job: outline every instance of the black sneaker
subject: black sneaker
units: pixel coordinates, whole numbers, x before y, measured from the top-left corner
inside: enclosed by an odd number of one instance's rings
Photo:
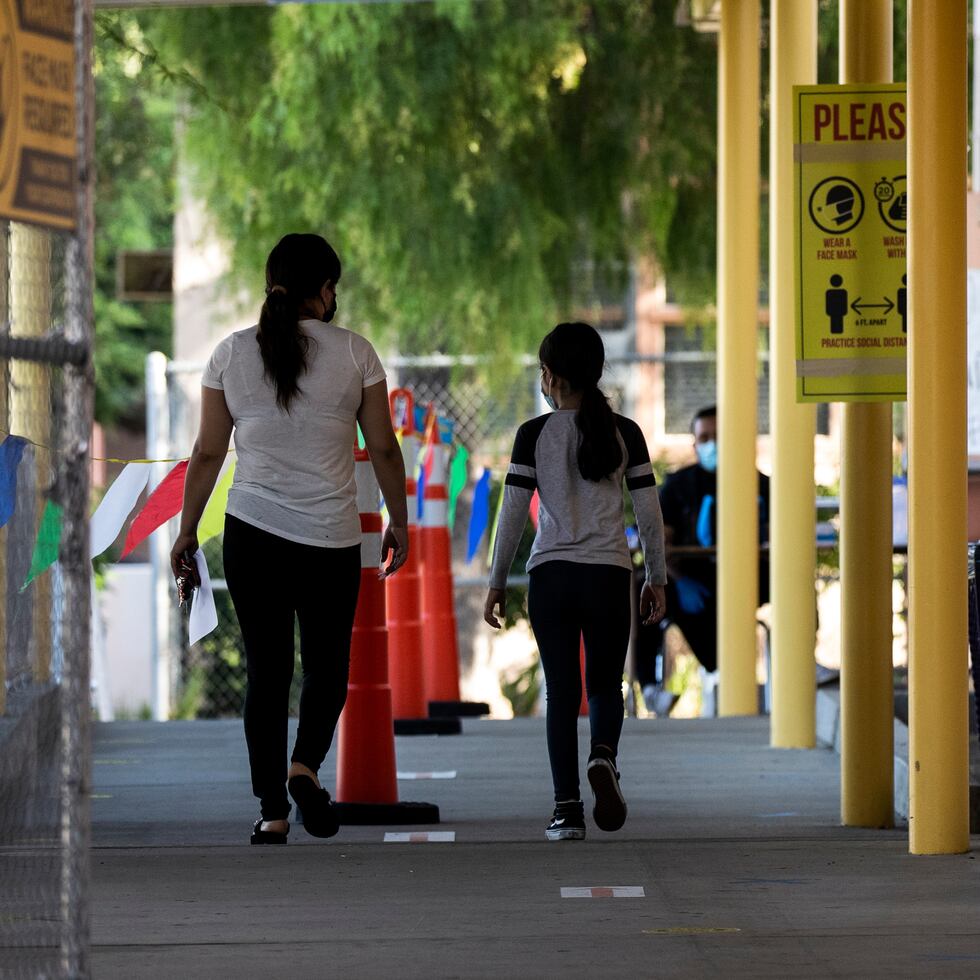
[[[604,831],[611,832],[619,830],[625,823],[627,815],[627,806],[619,784],[619,774],[612,760],[600,754],[590,759],[587,769],[587,777],[593,792],[594,799],[593,818],[598,828]]]
[[[553,817],[546,831],[546,835],[549,841],[572,840],[584,840],[586,836],[586,831],[584,819],[584,804],[580,801],[556,803]]]

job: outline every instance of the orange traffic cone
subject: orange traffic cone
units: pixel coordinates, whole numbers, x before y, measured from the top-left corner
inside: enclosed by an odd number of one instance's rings
[[[429,714],[438,717],[489,714],[489,707],[486,703],[460,701],[457,628],[454,606],[454,592],[451,562],[451,544],[448,526],[448,493],[447,489],[448,447],[439,438],[438,421],[430,408],[427,432],[429,473],[425,480],[421,535],[423,568],[422,573],[423,655],[426,696],[429,702]]]
[[[355,450],[355,474],[362,533],[360,590],[352,636],[350,670],[347,701],[339,724],[336,805],[340,824],[439,823],[439,809],[431,804],[398,802],[391,696],[387,673],[387,632],[385,616],[385,587],[378,577],[380,563],[382,530],[378,484],[366,450]]]
[[[393,426],[401,437],[401,446],[406,473],[406,491],[408,510],[409,558],[397,574],[386,580],[389,679],[391,687],[395,735],[429,734],[460,734],[462,729],[457,718],[428,719],[428,704],[425,688],[423,662],[423,630],[421,604],[421,540],[417,518],[418,509],[416,472],[423,437],[415,428],[414,399],[410,389],[398,388],[389,393]]]

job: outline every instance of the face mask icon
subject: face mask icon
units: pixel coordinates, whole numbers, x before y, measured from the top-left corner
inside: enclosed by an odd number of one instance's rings
[[[849,223],[853,218],[855,199],[853,191],[845,185],[837,185],[828,190],[826,201],[827,208],[836,210],[836,214],[833,219],[838,226]]]

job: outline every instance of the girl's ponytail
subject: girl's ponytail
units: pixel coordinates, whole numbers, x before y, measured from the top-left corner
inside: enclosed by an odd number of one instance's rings
[[[599,482],[614,473],[624,460],[618,438],[614,414],[605,395],[595,384],[583,390],[581,405],[576,414],[576,421],[580,436],[577,457],[578,467],[583,478],[592,482]]]

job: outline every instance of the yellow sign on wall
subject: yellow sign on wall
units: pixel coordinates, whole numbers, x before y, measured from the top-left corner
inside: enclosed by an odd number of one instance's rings
[[[74,17],[74,0],[0,0],[0,217],[62,229],[74,229],[76,215],[76,163]]]
[[[794,86],[797,396],[803,402],[904,400],[906,396],[907,297],[906,266],[907,191],[905,85]]]

